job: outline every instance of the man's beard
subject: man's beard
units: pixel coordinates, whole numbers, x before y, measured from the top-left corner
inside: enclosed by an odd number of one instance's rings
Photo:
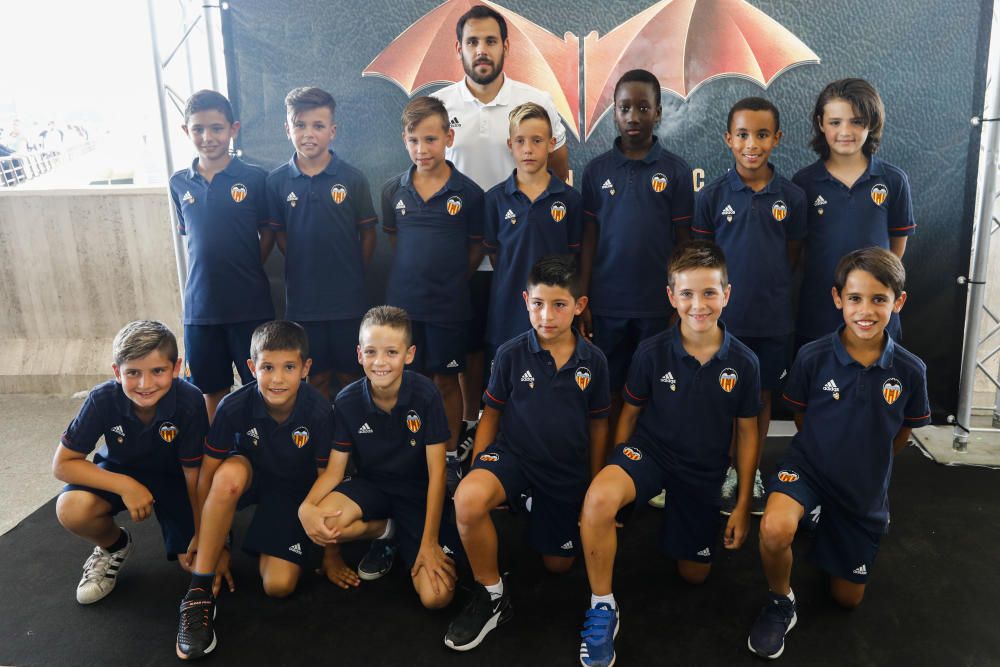
[[[467,76],[474,82],[479,85],[488,85],[498,78],[502,73],[505,56],[501,55],[499,60],[495,63],[492,70],[485,75],[481,75],[476,72],[476,63],[470,65],[463,57],[463,68]]]

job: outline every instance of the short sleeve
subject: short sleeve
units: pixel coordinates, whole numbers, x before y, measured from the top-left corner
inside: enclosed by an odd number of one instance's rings
[[[279,174],[273,173],[267,177],[266,183],[267,203],[268,216],[275,229],[282,231],[287,228],[287,221],[285,215],[285,201],[281,198],[280,185],[281,180]]]
[[[427,407],[425,439],[425,445],[432,445],[447,442],[450,438],[451,433],[447,421],[441,396],[436,390],[431,394],[431,399]]]
[[[554,151],[562,148],[566,143],[566,129],[563,123],[560,115],[550,94],[545,93],[543,106],[548,114],[552,128],[553,137],[555,141]]]
[[[237,443],[236,438],[239,430],[228,412],[220,409],[217,412],[209,430],[204,449],[205,455],[218,459],[226,459],[235,451]],[[224,404],[220,404],[221,409]]]
[[[511,366],[510,355],[507,348],[501,348],[494,359],[487,387],[483,397],[484,403],[497,410],[502,411],[511,394],[510,370]]]
[[[594,361],[592,372],[592,390],[589,396],[588,407],[588,414],[591,419],[608,419],[610,412],[610,385],[608,365],[606,357],[595,345],[592,349]]]
[[[266,174],[262,174],[259,178],[261,196],[255,197],[255,211],[258,229],[271,228],[273,225],[273,219],[270,210],[267,193]]]
[[[681,159],[676,180],[676,185],[671,202],[672,223],[676,225],[690,226],[694,211],[693,172],[688,164]]]
[[[801,413],[807,409],[808,399],[809,374],[800,351],[793,364],[788,376],[783,393],[783,398],[787,406],[793,410]]]
[[[317,412],[316,422],[313,429],[313,435],[316,439],[316,443],[314,446],[314,453],[318,469],[327,467],[333,443],[334,425],[334,413],[332,407],[324,401],[319,404]]]
[[[373,206],[370,187],[367,178],[358,171],[357,177],[356,192],[353,198],[357,226],[362,229],[374,227],[377,221],[377,217]]]
[[[589,163],[584,170],[582,180],[582,199],[585,221],[598,222],[598,215],[601,205],[600,197],[593,174],[592,163]]]
[[[205,403],[201,400],[197,400],[192,403],[191,413],[187,416],[187,423],[180,435],[180,442],[177,447],[178,460],[183,467],[196,467],[200,466],[204,454],[206,437],[209,431],[209,423]],[[178,381],[175,381],[174,391],[179,391]]]
[[[333,424],[333,435],[331,445],[331,449],[341,452],[347,453],[352,451],[354,447],[353,433],[344,410],[340,409],[334,409],[332,416]]]
[[[744,418],[755,417],[760,414],[762,406],[760,395],[761,389],[759,363],[754,356],[747,360],[743,381],[737,411],[737,418]]]
[[[383,231],[388,234],[395,234],[397,231],[397,226],[394,206],[392,201],[396,190],[396,186],[399,182],[399,178],[396,177],[386,182],[383,186],[381,196],[382,224]]]
[[[571,189],[571,192],[575,195],[576,205],[572,206],[568,212],[567,231],[568,250],[572,253],[579,253],[581,250],[581,242],[583,223],[583,209],[582,198],[577,191]]]
[[[922,366],[919,374],[915,373],[912,381],[913,389],[909,394],[904,413],[904,427],[915,428],[925,426],[931,423],[931,412],[929,404],[925,369]]]
[[[100,411],[94,399],[94,392],[92,391],[85,400],[77,416],[73,419],[60,439],[62,445],[78,453],[89,454],[96,446],[99,439],[104,434],[103,421],[100,416]]]
[[[888,228],[889,236],[894,237],[909,236],[915,232],[916,224],[913,214],[911,192],[908,179],[905,173],[899,172],[899,184],[898,191],[889,203]]]
[[[180,200],[179,200],[177,191],[171,182],[169,190],[172,204],[176,215],[177,223],[177,230],[179,234],[186,235],[186,224],[184,218]]]
[[[785,221],[785,234],[786,240],[792,241],[804,239],[807,235],[808,229],[808,207],[805,194],[800,188],[797,187],[788,194],[788,204],[789,206],[788,215]]]
[[[695,211],[691,226],[691,231],[696,237],[705,238],[711,238],[715,236],[714,219],[711,210],[711,203],[708,188],[704,188],[697,194],[695,204]]]
[[[467,203],[472,204],[466,216],[468,238],[469,244],[481,244],[484,236],[484,226],[485,200],[483,190],[477,186],[475,188],[471,188],[466,198]]]
[[[498,248],[499,216],[496,197],[487,192],[485,199],[483,222],[483,244],[487,252],[495,252]]]
[[[622,396],[626,402],[638,407],[644,406],[651,394],[652,386],[650,375],[653,370],[652,365],[645,358],[646,347],[640,346],[634,354],[629,369]]]

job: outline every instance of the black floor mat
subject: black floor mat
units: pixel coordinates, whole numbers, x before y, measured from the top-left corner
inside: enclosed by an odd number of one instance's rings
[[[826,576],[798,557],[792,577],[799,604],[799,623],[788,638],[783,665],[1000,665],[1000,471],[937,466],[910,446],[898,457],[891,496],[893,509],[892,532],[884,539],[864,604],[852,613],[840,609],[829,599]],[[442,644],[446,626],[468,595],[462,590],[450,609],[434,613],[422,610],[403,567],[357,590],[341,591],[310,572],[290,600],[271,600],[264,596],[254,561],[238,550],[234,560],[238,591],[220,597],[216,626],[220,644],[205,664],[381,666],[464,665],[473,667],[578,664],[579,628],[590,596],[582,562],[567,576],[549,576],[521,539],[515,519],[502,511],[497,515],[503,567],[509,571],[515,616],[470,654],[456,654]],[[163,558],[158,528],[151,520],[134,527],[137,550],[123,570],[117,589],[109,598],[86,608],[75,603],[75,587],[89,547],[58,527],[51,501],[0,539],[0,665],[177,665],[174,649],[178,605],[189,577]],[[740,552],[720,552],[707,583],[699,587],[683,584],[676,575],[673,564],[655,552],[656,510],[638,512],[621,534],[614,589],[622,610],[622,629],[616,642],[619,665],[763,665],[746,651],[747,632],[765,597],[766,587],[757,551],[756,518],[751,535]],[[765,453],[764,472],[771,472],[788,439],[771,439]],[[350,563],[359,559],[364,545],[352,545],[344,551]],[[796,542],[797,557],[805,545]]]

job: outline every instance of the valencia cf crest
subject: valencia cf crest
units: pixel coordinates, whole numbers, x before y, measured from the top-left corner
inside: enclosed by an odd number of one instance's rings
[[[781,199],[773,203],[771,210],[772,215],[776,221],[781,222],[786,218],[788,210],[786,204]]]
[[[556,201],[550,208],[550,213],[553,220],[558,223],[562,221],[566,215],[567,209],[564,203],[560,201]]]
[[[167,443],[171,443],[176,437],[178,433],[178,430],[176,426],[170,422],[164,422],[160,427],[158,432],[162,440]]]
[[[668,184],[668,179],[664,174],[660,173],[656,173],[651,180],[651,184],[653,191],[659,193],[665,190]]]
[[[418,414],[414,410],[410,410],[406,416],[406,426],[412,433],[416,433],[420,430],[422,422]]]
[[[871,188],[871,196],[872,200],[877,206],[881,206],[886,200],[888,196],[888,189],[883,183],[879,183]]]
[[[901,394],[902,390],[901,382],[895,378],[890,378],[882,385],[882,393],[884,398],[888,405],[894,404]]]
[[[298,427],[293,431],[292,436],[293,443],[300,449],[306,445],[309,440],[310,436],[308,429],[305,427]]]
[[[786,483],[791,483],[796,481],[800,478],[797,472],[785,470],[781,470],[777,475],[777,479],[781,482]]]
[[[231,196],[234,202],[239,203],[245,199],[247,195],[247,189],[245,185],[241,183],[236,183],[231,188]]]
[[[637,448],[629,446],[623,448],[622,453],[629,459],[633,461],[639,461],[642,457],[641,451]]]
[[[737,384],[738,376],[737,372],[731,368],[725,368],[719,376],[719,384],[724,391],[728,393],[732,392],[736,385]]]
[[[479,459],[484,462],[497,462],[499,459],[499,455],[495,453],[484,453],[480,455]]]
[[[334,202],[339,205],[345,200],[347,195],[347,191],[346,187],[341,184],[334,184],[331,189],[331,196]]]
[[[585,367],[580,367],[576,370],[575,377],[576,382],[581,391],[586,390],[590,383],[592,375],[589,369]]]
[[[457,196],[452,196],[447,200],[446,204],[448,213],[453,216],[457,215],[460,211],[462,207],[462,199]]]

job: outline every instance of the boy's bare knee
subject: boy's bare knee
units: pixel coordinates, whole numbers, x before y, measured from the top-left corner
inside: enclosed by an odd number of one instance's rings
[[[555,574],[565,574],[571,569],[575,559],[572,557],[548,556],[543,556],[543,565],[548,572]]]
[[[68,528],[82,524],[94,518],[96,514],[95,501],[97,497],[85,492],[71,492],[62,493],[58,498],[56,509],[57,518],[62,526]]]
[[[706,564],[687,561],[678,561],[677,566],[679,575],[687,584],[698,585],[703,584],[709,575],[711,568],[710,564]]]
[[[454,498],[457,522],[463,524],[473,523],[490,512],[488,491],[472,480],[464,480],[457,488]]]
[[[790,546],[794,538],[797,528],[797,522],[786,516],[769,515],[765,514],[761,519],[760,532],[760,544],[766,551],[782,551]]]
[[[231,501],[237,501],[244,491],[245,480],[245,476],[240,469],[224,465],[216,473],[212,480],[210,495],[216,496],[216,498]]]
[[[581,515],[581,522],[597,524],[613,521],[620,507],[620,503],[616,495],[603,488],[596,488],[592,486],[586,494]]]
[[[844,608],[852,610],[860,606],[864,598],[865,590],[865,586],[843,582],[833,581],[831,584],[831,595],[836,602]]]
[[[291,595],[295,590],[297,583],[297,577],[285,575],[271,575],[264,577],[263,584],[264,590],[266,595],[273,598],[285,598]]]
[[[453,591],[443,590],[435,593],[431,590],[424,590],[419,593],[421,604],[427,609],[433,610],[442,609],[449,605],[453,597]]]

